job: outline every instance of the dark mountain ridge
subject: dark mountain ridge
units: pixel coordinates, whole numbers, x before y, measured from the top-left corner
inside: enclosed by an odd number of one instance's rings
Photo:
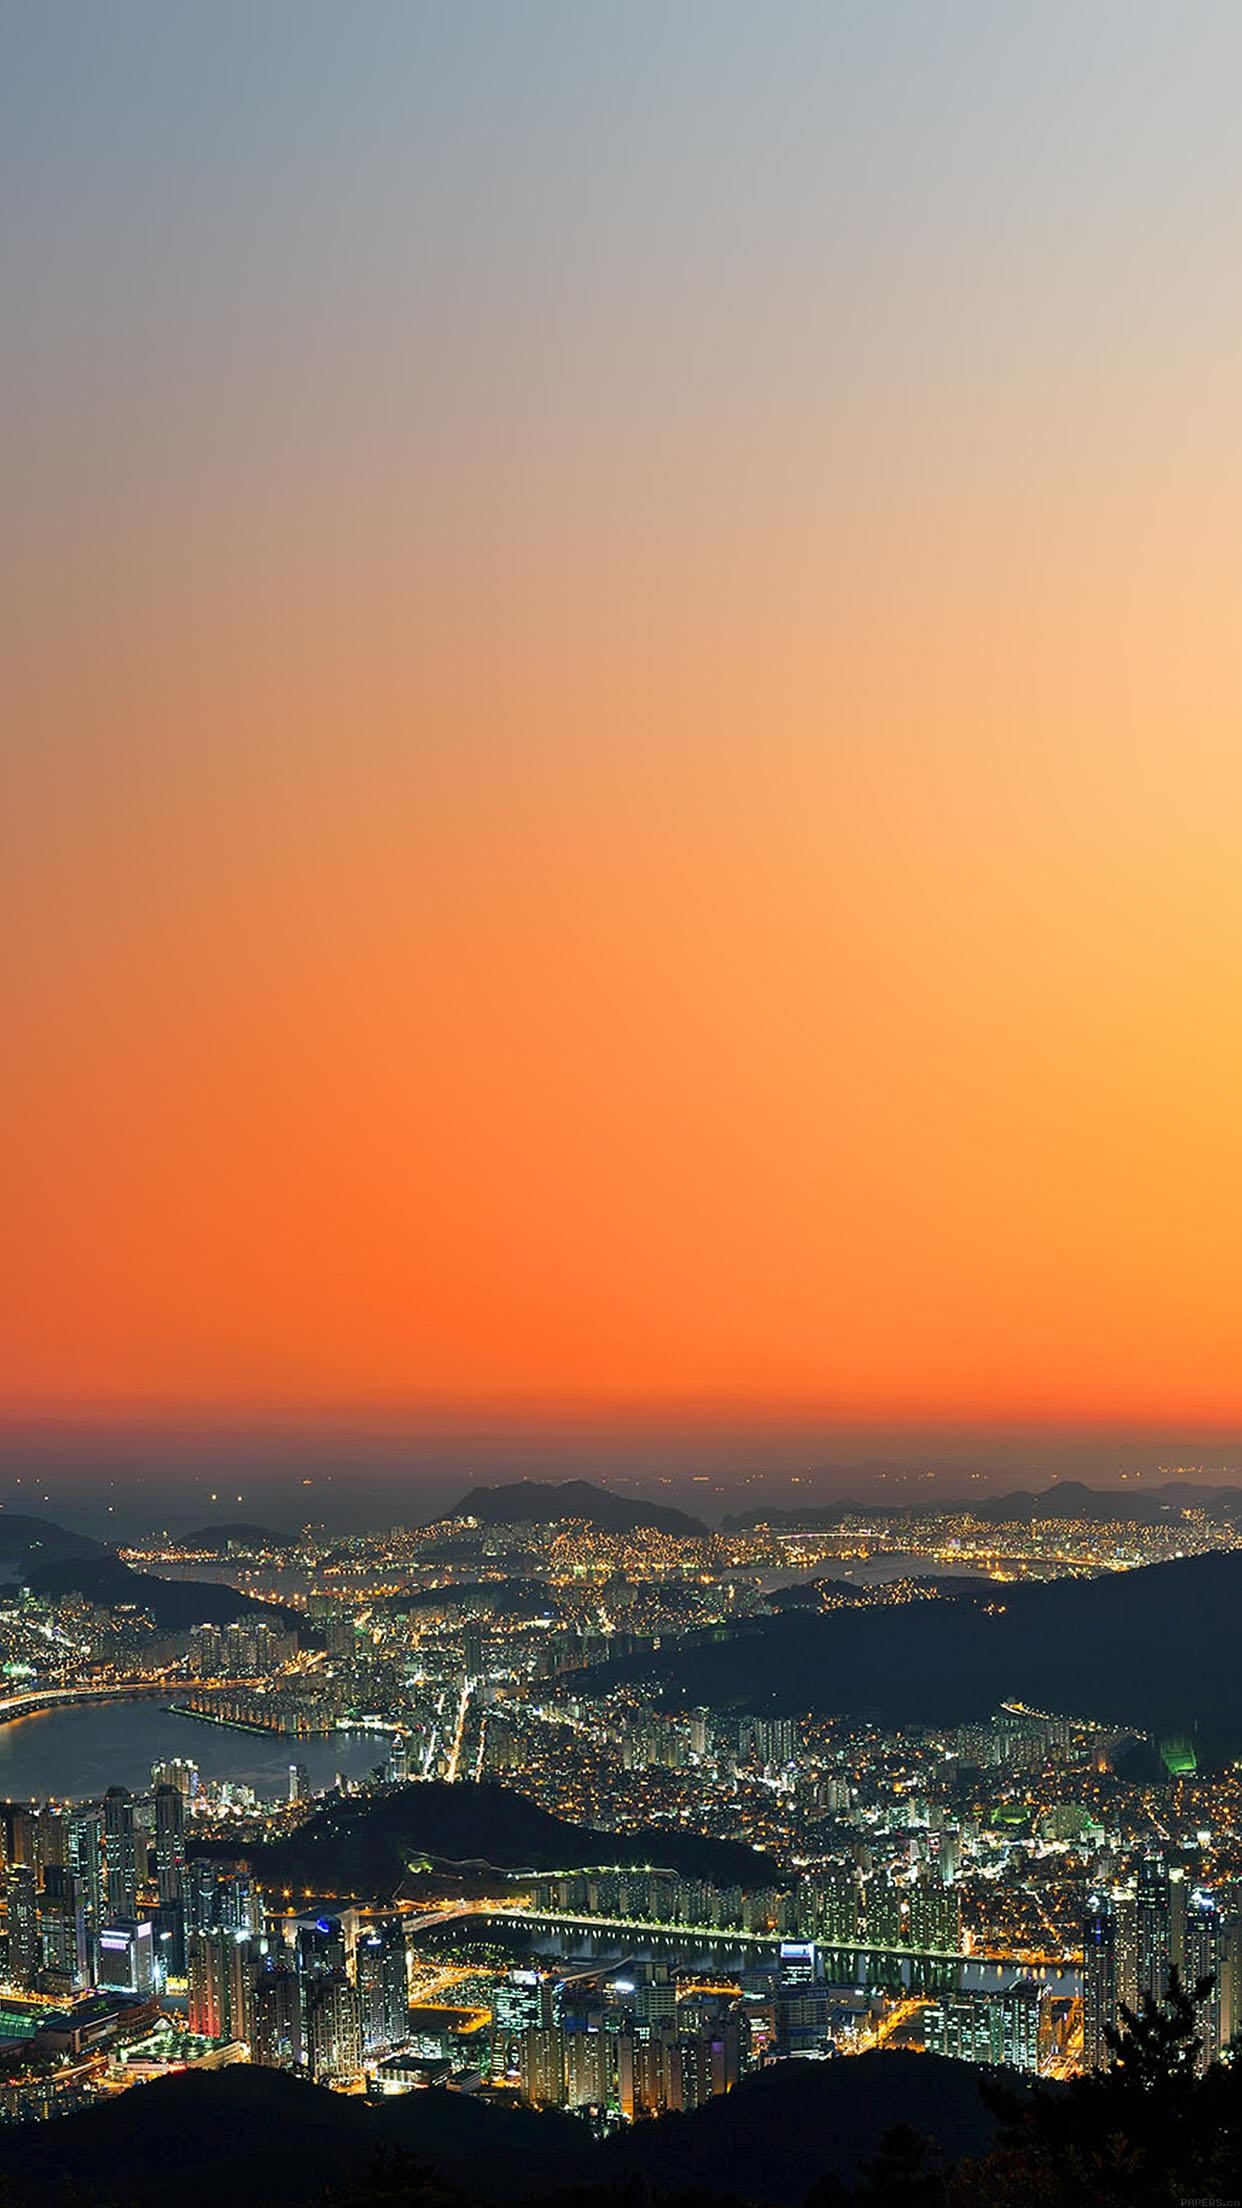
[[[160,1630],[185,1633],[206,1622],[224,1627],[242,1618],[262,1618],[279,1630],[296,1632],[304,1639],[318,1639],[299,1612],[282,1605],[262,1602],[220,1582],[167,1579],[130,1568],[111,1550],[31,1564],[23,1571],[23,1582],[32,1592],[51,1599],[75,1593],[100,1608],[114,1611],[134,1606],[149,1613]]]
[[[53,1522],[34,1515],[0,1510],[0,1575],[9,1578],[21,1575],[19,1567],[79,1557],[101,1556],[106,1553],[104,1545],[88,1536],[73,1532]]]
[[[979,1718],[1011,1698],[1042,1709],[1114,1722],[1157,1735],[1185,1734],[1195,1742],[1201,1761],[1214,1762],[1242,1752],[1242,1677],[1237,1664],[1238,1620],[1242,1613],[1242,1552],[1229,1551],[1080,1579],[967,1586],[933,1601],[815,1615],[790,1610],[642,1657],[624,1658],[581,1674],[583,1692],[602,1692],[619,1680],[642,1678],[675,1699],[771,1711],[870,1716],[900,1723],[950,1724]]]
[[[550,1483],[524,1480],[492,1486],[475,1487],[457,1506],[450,1517],[473,1517],[488,1525],[548,1524],[563,1520],[582,1520],[609,1532],[622,1533],[650,1529],[684,1537],[703,1536],[708,1530],[702,1521],[673,1506],[620,1496],[605,1488],[584,1480]]]
[[[878,2052],[813,2064],[784,2063],[759,2073],[694,2113],[653,2119],[600,2144],[573,2116],[491,2106],[463,2094],[432,2090],[379,2101],[336,2094],[281,2073],[244,2066],[172,2076],[89,2111],[6,2130],[0,2142],[0,2171],[22,2208],[45,2208],[88,2199],[102,2208],[215,2208],[222,2197],[284,2208],[367,2195],[369,2172],[395,2154],[411,2158],[422,2181],[405,2193],[377,2183],[374,2200],[427,2200],[426,2175],[474,2200],[492,2203],[555,2196],[571,2186],[574,2201],[706,2195],[792,2208],[810,2194],[830,2204],[876,2152],[886,2133],[903,2121],[932,2142],[936,2170],[988,2149],[998,2128],[980,2094],[980,2071],[933,2056]]]
[[[956,1499],[886,1501],[847,1498],[833,1504],[777,1509],[758,1507],[723,1517],[722,1526],[725,1532],[749,1531],[762,1526],[814,1529],[832,1529],[846,1517],[915,1523],[948,1516],[968,1514],[983,1524],[1024,1523],[1041,1520],[1156,1524],[1189,1509],[1201,1509],[1231,1524],[1242,1520],[1242,1488],[1175,1481],[1147,1488],[1097,1489],[1078,1481],[1065,1480],[1039,1492],[1023,1489],[992,1497],[961,1496]]]

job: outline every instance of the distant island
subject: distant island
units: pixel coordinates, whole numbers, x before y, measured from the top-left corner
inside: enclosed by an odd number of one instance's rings
[[[231,1546],[259,1550],[285,1547],[289,1538],[263,1526],[246,1522],[222,1522],[208,1525],[179,1537],[178,1546],[223,1555]]]

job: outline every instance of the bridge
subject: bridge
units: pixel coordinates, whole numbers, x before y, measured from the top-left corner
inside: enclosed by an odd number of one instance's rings
[[[0,1699],[0,1725],[65,1706],[159,1698],[183,1692],[238,1692],[255,1683],[243,1680],[205,1681],[200,1678],[161,1677],[153,1680],[125,1681],[94,1687],[47,1687],[20,1692]]]
[[[412,1918],[409,1928],[415,1937],[423,1928],[468,1918],[487,1918],[539,1932],[565,1930],[587,1935],[618,1934],[627,1942],[635,1938],[657,1938],[672,1942],[763,1951],[778,1949],[785,1936],[771,1929],[758,1930],[547,1910],[523,1904],[498,1906],[477,1902],[439,1909],[423,1918]],[[1082,1955],[1026,1952],[996,1956],[926,1947],[888,1947],[859,1940],[836,1941],[815,1936],[815,1943],[825,1955],[865,1957],[881,1965],[921,1964],[1012,1971],[1078,1973],[1082,1967]],[[851,1970],[846,1977],[853,1978],[860,1974]]]

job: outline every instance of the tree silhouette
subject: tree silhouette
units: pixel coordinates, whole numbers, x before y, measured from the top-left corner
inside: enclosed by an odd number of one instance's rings
[[[1005,2089],[984,2086],[985,2097],[1002,2120],[1002,2135],[991,2156],[960,2171],[950,2195],[955,2208],[973,2208],[976,2201],[1004,2208],[1040,2208],[1055,2201],[1089,2201],[1093,2208],[1182,2208],[1188,2197],[1222,2200],[1236,2198],[1242,2161],[1242,2064],[1213,2062],[1204,2071],[1199,2009],[1213,1988],[1210,1976],[1187,1989],[1174,1969],[1163,2001],[1146,1993],[1136,2010],[1122,2004],[1118,2024],[1106,2034],[1112,2060],[1105,2069],[1081,2076],[1059,2091],[1043,2092],[1021,2107]]]

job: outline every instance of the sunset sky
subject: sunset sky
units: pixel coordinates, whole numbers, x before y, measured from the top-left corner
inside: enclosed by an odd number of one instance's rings
[[[0,451],[5,519],[0,597],[0,1410],[9,1420],[571,1414],[871,1422],[1242,1423],[1242,9],[1205,0],[866,0],[191,4],[0,0]]]

